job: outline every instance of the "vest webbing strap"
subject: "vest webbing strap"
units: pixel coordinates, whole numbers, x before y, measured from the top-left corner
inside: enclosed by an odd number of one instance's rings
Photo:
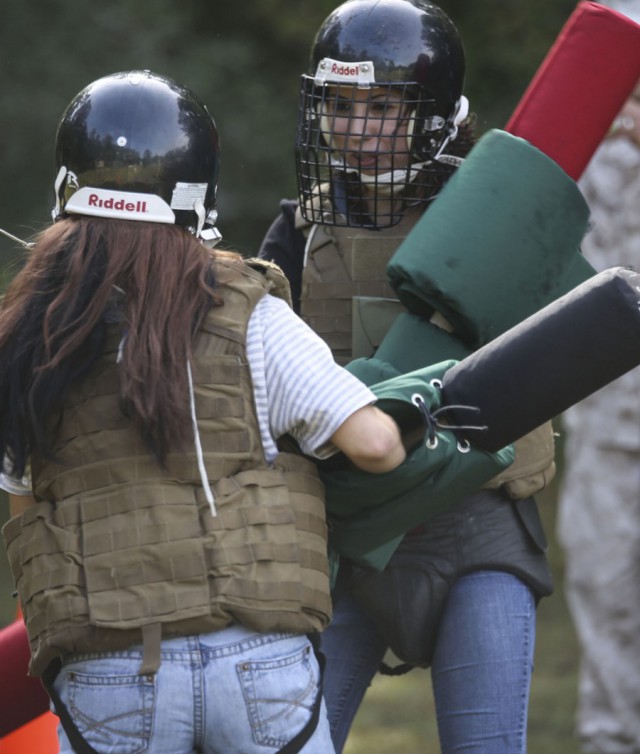
[[[161,634],[162,628],[160,623],[155,623],[142,626],[143,646],[143,658],[141,667],[139,673],[141,675],[155,674],[159,668],[161,660]]]

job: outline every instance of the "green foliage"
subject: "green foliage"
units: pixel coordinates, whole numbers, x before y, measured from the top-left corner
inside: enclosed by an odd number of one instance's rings
[[[473,2],[466,0],[442,0],[441,7],[454,19],[464,41],[467,61],[466,89],[473,109],[479,113],[481,125],[487,128],[504,126],[507,120],[576,4],[575,0],[550,0],[534,3],[499,0],[485,0]]]

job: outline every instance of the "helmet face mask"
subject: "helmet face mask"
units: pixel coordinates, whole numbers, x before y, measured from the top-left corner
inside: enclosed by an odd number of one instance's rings
[[[349,0],[332,12],[319,30],[312,49],[311,74],[302,76],[296,149],[296,163],[301,211],[306,220],[326,224],[381,228],[398,223],[409,205],[425,203],[432,198],[433,174],[442,171],[443,150],[457,132],[464,75],[464,54],[455,26],[440,9],[425,0]]]
[[[55,161],[57,174],[54,187],[56,203],[53,213],[54,220],[63,214],[79,214],[182,225],[198,235],[214,219],[219,163],[219,144],[216,126],[206,108],[190,90],[167,78],[145,71],[130,71],[107,76],[89,85],[74,98],[63,114],[56,136]]]

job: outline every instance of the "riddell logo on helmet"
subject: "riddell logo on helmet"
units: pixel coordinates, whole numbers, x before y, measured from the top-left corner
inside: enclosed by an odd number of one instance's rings
[[[132,202],[121,199],[116,200],[112,197],[103,200],[97,193],[91,193],[88,198],[88,207],[99,207],[105,209],[127,212],[143,213],[147,212],[147,205],[146,201],[140,201]]]
[[[368,86],[375,83],[375,71],[373,61],[357,61],[349,62],[331,59],[332,58],[323,58],[318,64],[314,78],[316,83],[323,84],[333,82],[355,83],[361,86]]]
[[[94,187],[82,187],[73,193],[63,206],[66,213],[144,221],[175,224],[175,214],[168,204],[160,196],[150,193],[130,192],[118,191]]]
[[[337,76],[341,76],[352,77],[360,75],[360,65],[349,66],[345,64],[339,64],[334,62],[331,68],[331,74]]]

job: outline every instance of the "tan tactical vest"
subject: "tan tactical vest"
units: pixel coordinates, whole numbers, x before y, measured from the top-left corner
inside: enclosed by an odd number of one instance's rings
[[[297,211],[295,225],[307,235],[300,304],[302,317],[329,345],[338,363],[345,364],[353,359],[355,297],[380,297],[397,300],[396,294],[387,282],[386,267],[392,255],[419,218],[423,209],[407,213],[400,224],[379,231],[335,226],[308,225]],[[522,499],[534,494],[548,485],[555,475],[554,438],[551,422],[547,422],[515,443],[516,460],[510,467],[485,486],[492,488],[502,486],[513,499]],[[371,356],[384,335],[380,332],[378,342],[372,342]],[[433,324],[447,325],[446,321],[440,322],[434,317]]]
[[[353,359],[352,340],[354,311],[354,299],[361,297],[375,297],[396,301],[397,297],[387,280],[386,266],[393,253],[415,223],[420,213],[407,213],[400,224],[374,232],[365,229],[331,226],[314,225],[310,228],[302,277],[301,304],[301,316],[313,330],[327,342],[337,362],[343,365]],[[380,343],[373,343],[374,349]]]
[[[242,266],[239,273],[222,265],[224,306],[212,309],[196,342],[192,363],[197,418],[206,470],[215,498],[215,517],[204,496],[195,451],[170,455],[166,472],[161,471],[118,407],[119,378],[116,357],[120,335],[113,331],[98,369],[70,394],[54,448],[60,464],[34,457],[32,467],[35,496],[40,502],[6,524],[3,533],[24,613],[32,652],[31,672],[39,676],[53,658],[72,652],[112,650],[144,642],[146,671],[155,669],[159,647],[160,637],[216,631],[236,621],[254,630],[306,633],[325,628],[331,613],[323,488],[314,464],[301,457],[283,453],[268,467],[264,458],[245,349],[247,322],[256,303],[273,285],[273,277]]]

